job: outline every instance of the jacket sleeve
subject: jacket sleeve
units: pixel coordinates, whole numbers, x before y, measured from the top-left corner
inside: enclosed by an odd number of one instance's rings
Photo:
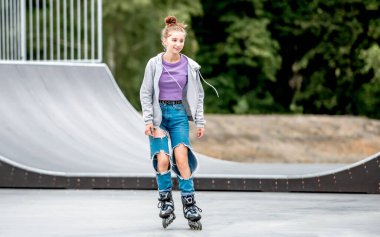
[[[196,111],[195,116],[195,123],[197,127],[204,127],[206,123],[205,119],[204,118],[204,90],[202,84],[200,80],[200,76],[198,70],[196,74],[197,76],[196,80],[197,82],[198,94],[198,98]]]
[[[153,123],[153,107],[154,85],[154,73],[152,60],[150,60],[147,64],[145,70],[144,76],[142,84],[140,88],[140,101],[142,109],[143,117],[145,124]]]

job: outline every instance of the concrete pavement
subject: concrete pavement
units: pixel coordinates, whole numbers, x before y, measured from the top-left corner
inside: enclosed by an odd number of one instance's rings
[[[380,228],[377,223],[380,218],[380,196],[364,194],[328,194],[306,193],[272,193],[250,192],[197,192],[196,198],[199,205],[203,210],[203,231],[191,231],[182,215],[178,190],[174,192],[177,218],[165,231],[161,225],[161,220],[158,216],[157,191],[113,190],[67,190],[23,189],[0,189],[0,236],[4,237],[35,236],[41,237],[108,236],[116,237],[121,236],[225,236],[270,236],[328,237],[332,236],[367,237],[380,236]]]

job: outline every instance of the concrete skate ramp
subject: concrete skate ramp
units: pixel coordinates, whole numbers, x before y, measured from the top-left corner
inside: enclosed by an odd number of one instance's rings
[[[141,116],[130,104],[121,92],[107,66],[103,64],[79,64],[19,63],[0,63],[0,187],[78,188],[129,188],[156,189],[153,169],[150,162],[148,139],[143,133],[144,126]],[[351,166],[338,165],[280,165],[244,164],[218,160],[200,155],[200,170],[195,181],[197,189],[204,190],[286,191],[353,192],[379,193],[379,153]]]

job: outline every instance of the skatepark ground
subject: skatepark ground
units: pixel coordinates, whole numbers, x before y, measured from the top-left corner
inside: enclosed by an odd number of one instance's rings
[[[197,203],[203,210],[203,231],[191,231],[183,217],[178,191],[174,191],[174,198],[177,218],[167,229],[163,229],[158,214],[156,191],[132,190],[68,190],[34,189],[0,189],[0,237],[36,236],[41,237],[50,236],[64,237],[85,236],[166,236],[264,236],[268,237],[275,236],[323,237],[327,236],[364,237],[372,237],[379,236],[380,230],[378,223],[380,216],[379,195],[359,194],[307,193],[235,192],[217,192],[201,191],[197,192]]]

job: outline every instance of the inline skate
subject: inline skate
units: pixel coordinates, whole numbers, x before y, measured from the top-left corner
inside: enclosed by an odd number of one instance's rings
[[[199,207],[195,205],[196,201],[195,203],[194,195],[185,195],[187,196],[182,196],[182,200],[184,217],[188,220],[188,224],[191,229],[196,230],[202,230],[202,225],[200,221],[201,217],[200,212],[202,212],[202,211]]]
[[[172,193],[170,192],[161,192],[160,191],[158,201],[159,199],[158,208],[160,208],[159,217],[162,218],[162,224],[163,228],[167,228],[174,220],[176,217],[174,213],[174,203],[172,197]]]

